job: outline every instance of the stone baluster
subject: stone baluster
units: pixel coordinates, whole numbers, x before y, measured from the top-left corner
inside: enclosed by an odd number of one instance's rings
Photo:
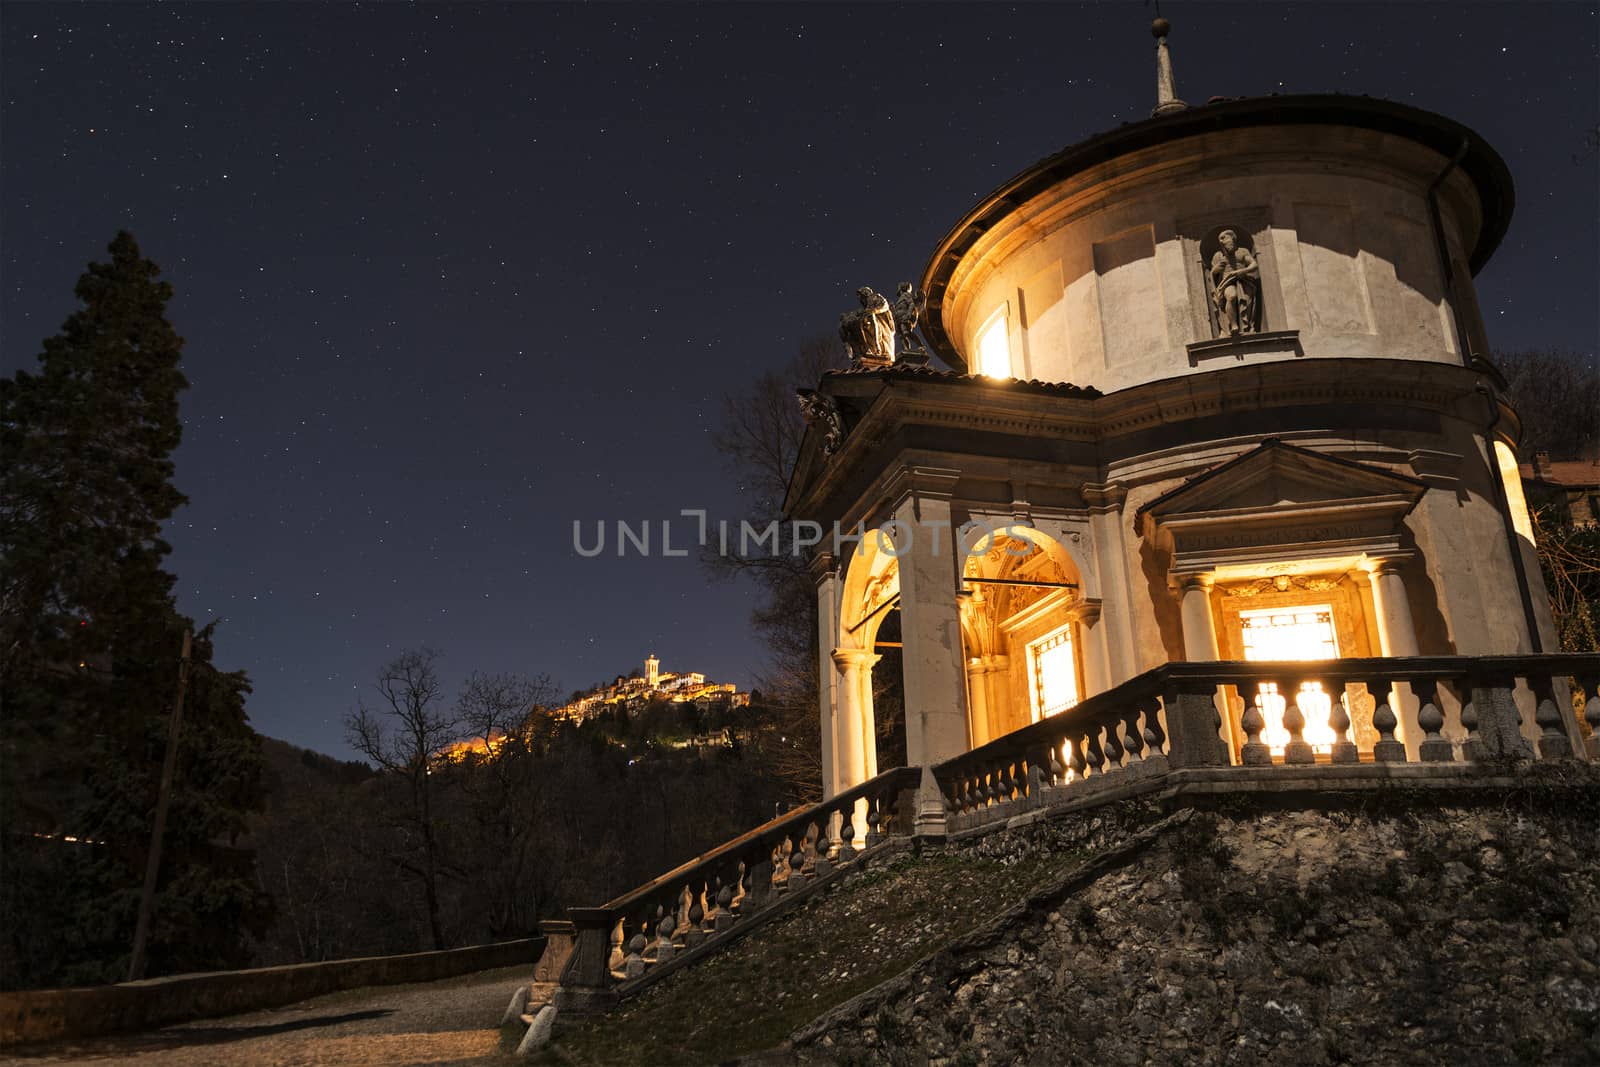
[[[656,948],[655,963],[660,964],[671,960],[675,952],[673,937],[676,927],[675,915],[658,906],[656,929]]]
[[[1068,767],[1073,772],[1074,781],[1080,781],[1086,776],[1087,764],[1082,749],[1082,741],[1078,736],[1068,737]]]
[[[881,825],[882,821],[881,796],[875,793],[868,798],[868,808],[866,816],[867,830],[865,842],[866,847],[870,849],[880,844],[882,840]]]
[[[741,918],[754,913],[767,906],[775,892],[774,881],[776,872],[772,854],[755,854],[747,863],[744,892],[741,901]]]
[[[1050,745],[1047,755],[1047,761],[1046,765],[1048,772],[1050,784],[1058,787],[1064,784],[1065,768],[1061,761],[1061,754],[1062,740],[1058,739]]]
[[[677,908],[675,918],[675,943],[682,949],[691,926],[690,917],[690,911],[696,900],[693,888],[686,885],[680,892],[677,898]]]
[[[1130,770],[1138,769],[1142,773],[1149,769],[1142,766],[1145,760],[1145,745],[1144,738],[1139,726],[1140,707],[1136,703],[1130,705],[1122,714],[1120,721],[1122,728],[1122,746],[1127,754],[1127,765]]]
[[[1246,737],[1241,749],[1241,764],[1247,766],[1266,766],[1272,763],[1271,747],[1260,739],[1265,726],[1265,720],[1261,705],[1260,685],[1248,686],[1245,696],[1247,705],[1241,716],[1241,729]]]
[[[1161,723],[1161,701],[1153,696],[1140,700],[1138,705],[1144,714],[1144,727],[1143,734],[1150,756],[1165,755],[1166,736]]]
[[[1378,762],[1405,762],[1407,758],[1405,745],[1394,737],[1398,721],[1391,704],[1391,681],[1382,678],[1369,680],[1365,683],[1375,702],[1373,725],[1379,736],[1374,745],[1374,760]]]
[[[682,942],[685,949],[691,949],[697,946],[704,940],[705,932],[702,925],[705,917],[705,910],[702,905],[702,893],[691,885],[689,892],[689,901],[686,916],[687,920],[682,929]]]
[[[833,866],[830,855],[832,850],[831,833],[831,814],[826,814],[815,824],[815,835],[813,839],[814,858],[813,863],[813,877],[821,878],[832,872]]]
[[[1117,721],[1113,719],[1104,727],[1105,739],[1103,745],[1103,749],[1107,762],[1106,768],[1108,772],[1117,770],[1121,768],[1124,754],[1123,746],[1117,736]]]
[[[1085,759],[1088,774],[1097,776],[1103,773],[1102,769],[1105,765],[1105,758],[1101,747],[1098,728],[1091,726],[1088,731],[1085,740]]]
[[[733,886],[724,884],[718,878],[718,887],[716,896],[717,910],[715,915],[714,930],[718,933],[723,933],[732,928],[736,920],[733,908],[735,893]]]
[[[1584,720],[1589,726],[1590,734],[1585,742],[1590,760],[1600,762],[1600,674],[1589,674],[1579,680],[1585,692],[1586,697]]]
[[[626,955],[624,951],[624,929],[623,920],[619,917],[610,934],[610,948],[607,969],[615,977],[621,977],[625,969]]]
[[[804,837],[793,843],[793,850],[788,859],[789,875],[786,885],[786,892],[792,892],[802,887],[806,882],[805,862],[806,858]]]
[[[1306,719],[1300,704],[1301,691],[1299,678],[1290,676],[1277,679],[1278,690],[1285,702],[1283,718],[1284,727],[1289,732],[1289,739],[1285,747],[1284,763],[1290,765],[1302,765],[1315,763],[1315,756],[1312,747],[1304,738]]]
[[[633,979],[641,977],[646,971],[646,962],[644,955],[648,942],[647,938],[642,931],[633,936],[628,942],[627,952],[623,966],[623,974],[625,979]]]
[[[1547,675],[1541,674],[1527,678],[1536,699],[1535,722],[1541,732],[1538,744],[1540,758],[1545,760],[1568,759],[1573,753],[1561,710],[1557,703],[1555,680]]]
[[[1030,803],[1035,806],[1040,805],[1044,802],[1045,791],[1050,782],[1050,774],[1049,765],[1051,761],[1050,750],[1046,744],[1033,749],[1028,759],[1028,792]]]
[[[1335,764],[1351,764],[1359,762],[1359,751],[1351,736],[1352,722],[1349,712],[1349,689],[1344,679],[1332,679],[1323,683],[1330,693],[1331,701],[1329,724],[1336,735],[1331,755],[1331,762]]]
[[[850,804],[843,809],[839,832],[840,841],[837,857],[839,865],[845,865],[853,861],[857,853],[854,847],[855,830],[853,821],[854,811],[854,804]]]
[[[1413,690],[1418,694],[1421,704],[1418,714],[1418,723],[1425,735],[1419,746],[1419,757],[1422,762],[1449,762],[1454,760],[1454,748],[1451,742],[1442,736],[1444,717],[1440,706],[1439,681],[1430,679],[1413,681]]]

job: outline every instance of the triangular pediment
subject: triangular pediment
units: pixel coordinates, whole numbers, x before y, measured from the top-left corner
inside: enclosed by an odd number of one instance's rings
[[[1230,461],[1196,476],[1141,508],[1140,520],[1153,519],[1158,523],[1178,517],[1225,512],[1254,512],[1259,510],[1318,509],[1327,506],[1379,500],[1403,502],[1402,511],[1409,510],[1425,489],[1422,481],[1361,463],[1328,456],[1273,439]]]
[[[1427,488],[1420,480],[1361,463],[1328,456],[1272,439],[1235,459],[1193,478],[1144,506],[1137,515],[1140,531],[1158,547],[1170,553],[1174,573],[1214,573],[1219,568],[1295,560],[1347,560],[1362,556],[1387,557],[1403,551],[1402,522]]]

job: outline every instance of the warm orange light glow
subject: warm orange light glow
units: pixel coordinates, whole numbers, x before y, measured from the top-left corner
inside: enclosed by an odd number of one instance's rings
[[[1246,661],[1324,660],[1339,656],[1330,605],[1315,605],[1301,608],[1267,609],[1240,613],[1242,643]],[[1305,720],[1303,739],[1319,752],[1330,752],[1337,738],[1329,722],[1333,699],[1318,682],[1305,682],[1300,687],[1298,703]],[[1282,756],[1290,739],[1290,734],[1283,722],[1287,707],[1286,698],[1275,683],[1263,683],[1257,692],[1265,725],[1260,738],[1275,755]]]
[[[1531,542],[1535,539],[1524,494],[1516,457],[1510,447],[1503,441],[1495,441],[1494,448],[1499,474],[1503,484],[1514,529],[1517,534]]]
[[[488,737],[475,737],[453,743],[436,754],[435,759],[453,763],[460,762],[470,755],[485,757],[493,756],[505,743],[506,738],[503,732],[495,731]]]
[[[980,331],[977,338],[977,363],[980,374],[991,377],[1004,378],[1011,376],[1011,359],[1009,345],[1007,317],[1003,309],[993,316]]]
[[[1070,627],[1065,627],[1028,645],[1028,651],[1033,693],[1033,721],[1071,708],[1078,703],[1076,671]]]

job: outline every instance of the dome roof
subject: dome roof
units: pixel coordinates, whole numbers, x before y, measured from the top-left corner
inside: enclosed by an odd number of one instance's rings
[[[943,362],[961,371],[967,366],[946,332],[942,312],[947,287],[962,258],[984,234],[1039,195],[1083,171],[1134,152],[1191,137],[1255,127],[1304,126],[1352,127],[1402,137],[1432,150],[1448,161],[1459,157],[1458,165],[1472,182],[1481,204],[1482,220],[1475,245],[1469,252],[1469,267],[1476,275],[1504,237],[1513,211],[1513,182],[1503,158],[1479,135],[1466,126],[1431,112],[1371,97],[1321,94],[1256,97],[1218,101],[1123,125],[1070,146],[1033,164],[987,194],[940,240],[923,273],[921,286],[929,298],[921,329]]]

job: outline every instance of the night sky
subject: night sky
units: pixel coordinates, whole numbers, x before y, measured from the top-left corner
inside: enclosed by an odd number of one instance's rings
[[[182,609],[202,621],[222,616],[217,662],[252,676],[251,720],[264,733],[346,756],[341,719],[387,658],[422,643],[440,649],[450,689],[470,670],[549,672],[568,690],[634,667],[652,650],[671,668],[749,684],[763,655],[747,624],[751,592],[707,579],[694,558],[580,558],[572,549],[572,520],[672,518],[684,507],[737,517],[740,503],[709,442],[724,395],[834,327],[861,283],[885,290],[920,273],[936,240],[981,194],[1040,157],[1101,130],[1146,116],[1155,99],[1151,8],[1127,4],[619,5],[3,4],[3,301],[0,331],[7,373],[28,362],[71,310],[74,280],[120,228],[130,229],[178,290],[168,314],[187,341],[177,484],[191,499],[168,526]],[[1172,48],[1182,98],[1335,91],[1384,97],[1438,111],[1476,128],[1507,158],[1519,193],[1509,237],[1477,283],[1494,346],[1596,350],[1598,25],[1593,4],[1167,3]]]

